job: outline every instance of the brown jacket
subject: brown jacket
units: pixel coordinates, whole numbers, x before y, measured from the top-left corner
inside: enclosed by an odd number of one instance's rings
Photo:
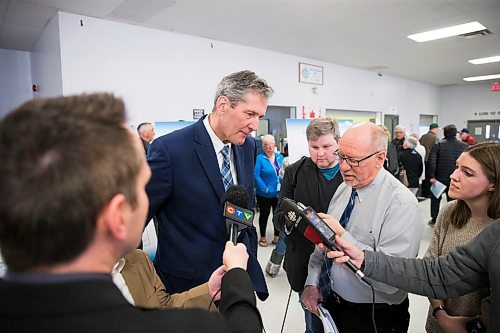
[[[208,289],[208,282],[182,293],[172,294],[167,293],[164,285],[160,279],[147,255],[141,250],[136,249],[124,257],[126,262],[121,272],[137,307],[154,308],[197,308],[208,309],[211,300],[211,296]],[[212,303],[211,310],[216,310],[216,308]]]

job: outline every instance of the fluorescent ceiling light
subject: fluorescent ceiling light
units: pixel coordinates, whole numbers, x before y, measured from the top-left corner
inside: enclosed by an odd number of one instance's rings
[[[476,65],[481,64],[496,62],[499,62],[500,60],[500,54],[499,56],[495,56],[468,60],[471,63]]]
[[[411,35],[407,36],[409,38],[418,42],[422,42],[434,40],[449,37],[450,37],[469,33],[488,29],[479,23],[479,22],[476,21],[463,24],[430,31],[425,32]]]
[[[478,81],[487,80],[496,79],[500,78],[500,74],[494,74],[492,75],[486,75],[482,76],[470,77],[463,78],[464,81]]]

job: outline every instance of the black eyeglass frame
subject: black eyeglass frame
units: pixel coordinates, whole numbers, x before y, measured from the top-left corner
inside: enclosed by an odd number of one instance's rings
[[[340,165],[343,161],[346,161],[347,164],[352,167],[359,167],[360,163],[363,161],[368,159],[381,152],[383,151],[378,151],[371,154],[363,158],[359,159],[350,158],[345,156],[339,155],[338,150],[334,152],[333,153],[334,156],[339,162]]]

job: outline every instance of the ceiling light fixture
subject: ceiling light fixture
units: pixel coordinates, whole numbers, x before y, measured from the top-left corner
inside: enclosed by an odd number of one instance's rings
[[[469,62],[476,65],[481,64],[491,63],[496,62],[500,62],[500,55],[498,56],[492,56],[490,57],[480,58],[469,60],[467,61]]]
[[[467,23],[448,27],[440,29],[433,30],[421,33],[409,35],[407,37],[415,41],[420,42],[424,42],[438,39],[460,35],[478,31],[484,30],[488,29],[478,22],[476,21]]]
[[[496,79],[500,78],[500,74],[494,74],[492,75],[486,75],[482,76],[468,77],[462,79],[465,81],[476,81],[489,80]]]

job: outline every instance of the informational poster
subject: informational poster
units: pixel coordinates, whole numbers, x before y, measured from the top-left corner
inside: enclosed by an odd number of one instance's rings
[[[339,126],[339,131],[341,136],[343,135],[346,130],[354,124],[354,121],[351,119],[337,119],[337,122]]]
[[[196,122],[194,121],[176,121],[174,122],[155,122],[155,137],[157,138],[161,136],[165,135],[179,129],[183,128],[192,124]]]
[[[306,129],[311,120],[312,119],[286,119],[287,132],[288,140],[288,146],[289,160],[290,164],[295,162],[299,160],[302,156],[309,156],[308,143],[307,145]]]
[[[143,249],[152,261],[154,260],[157,248],[157,237],[155,228],[153,220],[150,220],[145,229],[142,236],[143,248]]]

